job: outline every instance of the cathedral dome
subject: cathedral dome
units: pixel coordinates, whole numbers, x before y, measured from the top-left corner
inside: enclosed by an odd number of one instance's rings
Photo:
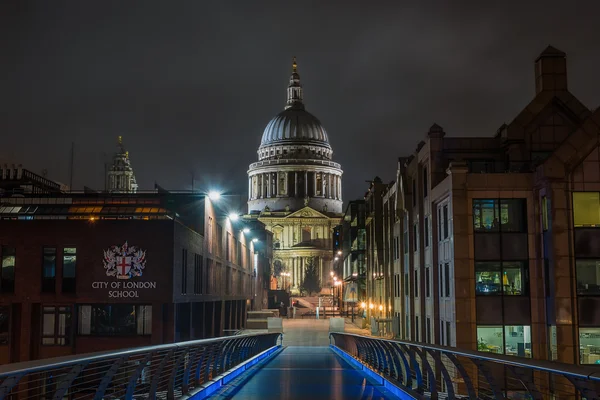
[[[327,134],[325,130],[318,119],[302,107],[294,106],[284,110],[271,120],[264,130],[260,147],[293,142],[294,143],[312,143],[323,146],[330,147]]]
[[[282,145],[291,145],[295,144],[306,145],[314,145],[331,149],[326,132],[319,120],[305,109],[303,102],[303,89],[300,83],[300,77],[297,71],[297,65],[294,57],[293,69],[287,90],[287,101],[285,109],[271,120],[267,125],[262,136],[260,148]]]
[[[327,215],[342,213],[342,170],[340,164],[333,161],[333,150],[329,143],[328,135],[318,119],[306,110],[303,103],[303,91],[294,56],[292,72],[287,89],[287,101],[284,109],[269,122],[264,130],[257,153],[258,161],[250,164],[248,171],[248,209],[250,213],[277,213],[281,216],[309,207]],[[294,243],[298,244],[297,237],[294,233]]]

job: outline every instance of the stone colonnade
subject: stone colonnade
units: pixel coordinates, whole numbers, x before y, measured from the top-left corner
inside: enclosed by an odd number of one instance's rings
[[[342,183],[341,174],[321,171],[284,171],[282,172],[266,172],[253,174],[249,178],[248,186],[249,200],[278,197],[278,196],[291,197],[318,197],[338,200],[342,200]]]

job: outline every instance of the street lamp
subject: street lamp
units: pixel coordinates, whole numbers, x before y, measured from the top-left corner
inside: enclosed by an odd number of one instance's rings
[[[250,233],[250,229],[248,228],[244,228],[243,231],[244,234],[246,234]]]
[[[221,193],[217,191],[211,191],[208,194],[208,198],[209,196],[210,200],[215,201],[219,200],[221,196]]]
[[[239,220],[239,215],[236,213],[230,213],[228,217],[230,221],[235,222]]]

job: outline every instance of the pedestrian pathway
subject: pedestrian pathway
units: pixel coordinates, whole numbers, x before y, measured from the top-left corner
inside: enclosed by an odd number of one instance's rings
[[[335,399],[371,399],[376,400],[397,398],[378,383],[370,379],[329,348],[329,319],[283,319],[283,350],[273,358],[253,367],[235,379],[211,398],[216,399],[300,399],[304,400]],[[363,335],[368,335],[369,331],[352,323],[348,317],[345,321],[345,332]]]
[[[341,357],[334,353],[329,347],[313,346],[292,346],[286,348],[271,360],[253,370],[248,371],[215,395],[212,399],[255,399],[265,400],[269,399],[310,400],[325,400],[338,399],[342,400],[365,399],[398,399],[381,385],[369,379]]]

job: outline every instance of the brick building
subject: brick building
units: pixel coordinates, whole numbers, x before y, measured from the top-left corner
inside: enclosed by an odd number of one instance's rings
[[[379,257],[387,271],[394,271],[394,298],[392,312],[400,317],[402,336],[408,339],[511,355],[593,365],[600,360],[600,248],[598,244],[600,220],[600,109],[593,110],[585,106],[567,88],[566,54],[550,46],[535,61],[535,97],[510,123],[502,125],[495,134],[488,137],[448,137],[440,126],[434,124],[411,157],[400,158],[396,182],[383,193],[384,249],[395,249],[390,257]],[[377,264],[368,263],[367,276],[379,272]]]
[[[0,363],[23,361],[56,356],[164,343],[223,335],[224,331],[242,328],[248,308],[262,308],[265,281],[263,271],[268,277],[272,254],[271,236],[259,222],[245,223],[228,219],[227,208],[199,193],[176,193],[159,190],[149,193],[85,193],[13,194],[6,192],[0,198],[0,256],[2,268],[0,276]]]

